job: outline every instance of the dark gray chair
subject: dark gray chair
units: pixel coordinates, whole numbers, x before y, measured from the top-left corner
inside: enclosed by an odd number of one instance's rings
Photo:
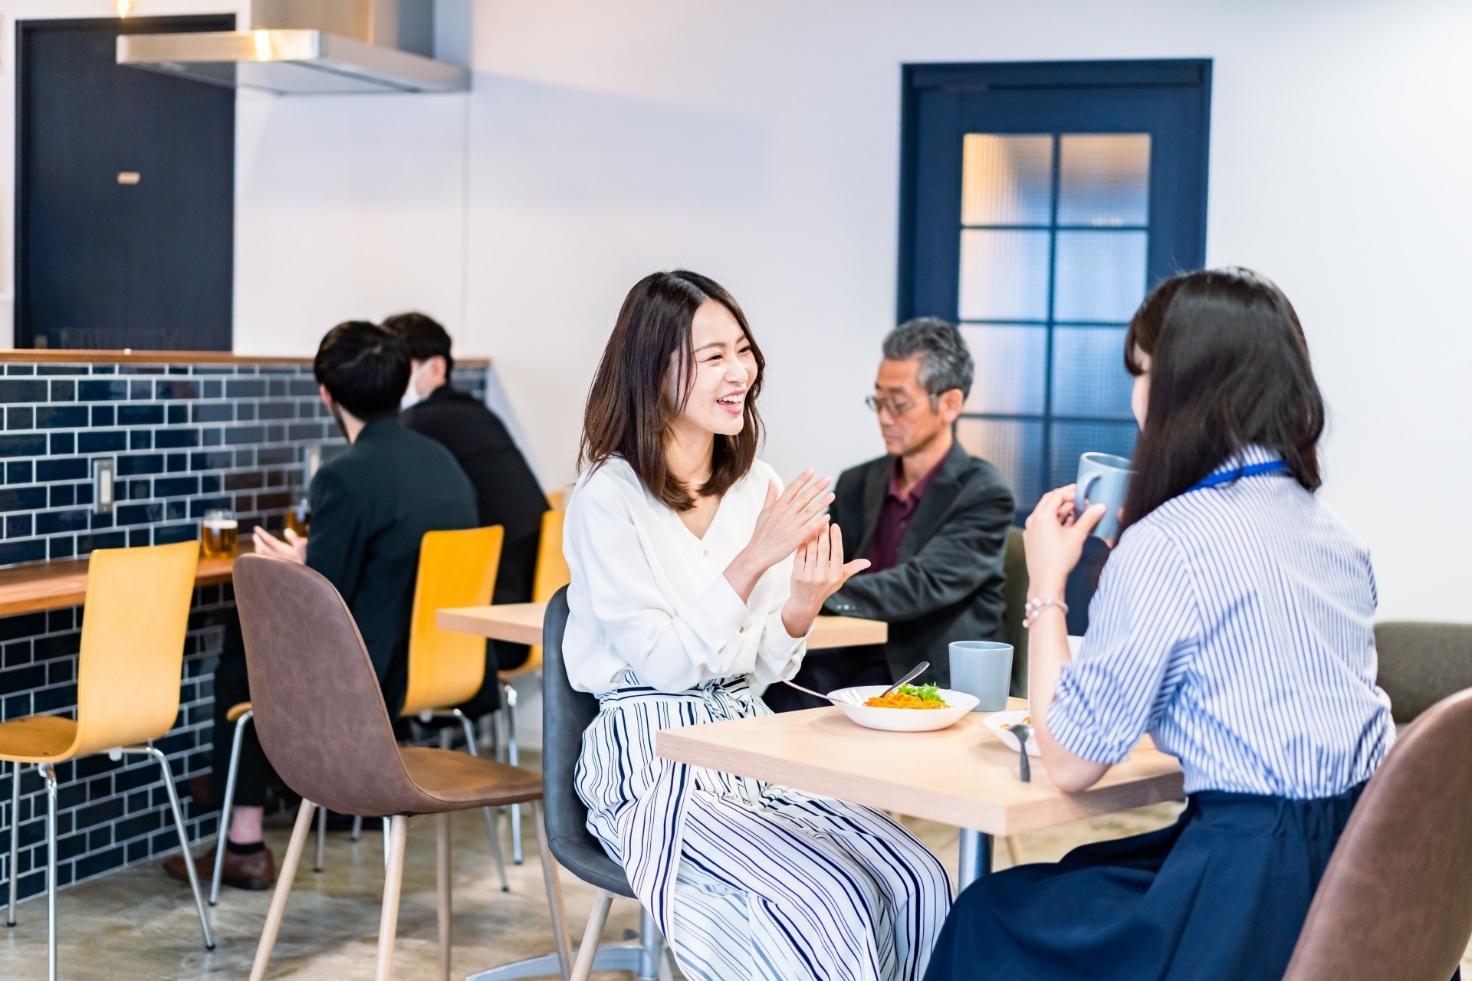
[[[643,911],[638,943],[597,945],[614,897],[635,898],[622,869],[610,859],[587,828],[588,811],[574,789],[574,775],[584,732],[599,712],[597,697],[572,689],[562,658],[562,643],[569,613],[565,586],[548,601],[543,626],[543,777],[545,817],[550,849],[562,867],[599,889],[572,971],[572,981],[584,981],[592,971],[631,971],[642,981],[672,977],[662,934],[647,910]],[[557,973],[559,964],[555,955],[547,955],[467,976],[466,981],[509,981]]]
[[[1387,621],[1376,625],[1375,634],[1379,663],[1378,683],[1391,696],[1393,719],[1399,726],[1411,722],[1434,704],[1453,693],[1472,688],[1472,623],[1445,623],[1402,621]]]
[[[1024,619],[1029,583],[1023,539],[1023,529],[1014,526],[1008,530],[1004,553],[1004,613],[1003,624],[1005,639],[1013,648],[1011,694],[1018,697],[1027,697],[1028,683],[1028,659],[1027,632],[1024,626]]]

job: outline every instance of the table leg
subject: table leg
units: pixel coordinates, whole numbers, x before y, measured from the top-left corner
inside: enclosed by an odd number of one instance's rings
[[[993,837],[972,829],[962,828],[960,832],[960,853],[958,867],[958,893],[977,879],[991,871],[992,861]]]

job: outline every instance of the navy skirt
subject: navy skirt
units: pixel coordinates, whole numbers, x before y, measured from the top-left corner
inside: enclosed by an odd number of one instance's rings
[[[1363,786],[1333,797],[1305,800],[1220,792],[1196,792],[1173,827],[1134,837],[1079,847],[1055,864],[1022,865],[979,879],[957,899],[929,963],[925,981],[992,977],[1018,981],[1070,978],[1130,980],[1189,978],[1195,981],[1281,978],[1289,961],[1316,888]]]

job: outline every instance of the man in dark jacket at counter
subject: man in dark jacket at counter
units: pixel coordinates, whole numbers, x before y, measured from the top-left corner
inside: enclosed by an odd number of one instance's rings
[[[868,406],[876,412],[887,454],[845,471],[838,480],[830,513],[847,542],[859,543],[853,555],[871,560],[870,569],[852,578],[825,603],[825,612],[883,620],[890,626],[887,645],[808,653],[795,680],[822,693],[851,685],[889,684],[924,659],[932,668],[921,680],[949,684],[949,643],[956,640],[1003,640],[1003,560],[1007,533],[1014,517],[1014,496],[1000,472],[989,462],[970,455],[955,438],[954,429],[973,381],[973,361],[958,328],[938,318],[919,318],[898,326],[883,341],[883,357]],[[823,704],[786,686],[772,686],[764,697],[777,712]]]
[[[401,341],[374,323],[351,321],[335,326],[322,341],[313,364],[320,396],[350,444],[343,453],[320,467],[310,485],[311,526],[307,539],[287,530],[283,541],[258,526],[254,533],[255,552],[306,564],[333,582],[351,611],[369,653],[391,717],[397,717],[407,686],[407,652],[420,545],[424,532],[476,527],[474,490],[452,456],[437,442],[403,428],[396,415],[410,372],[409,354]],[[251,728],[243,742],[232,811],[228,817],[227,853],[222,880],[240,888],[266,889],[275,881],[274,859],[262,840],[263,803],[270,769]],[[234,725],[225,715],[233,704],[249,700],[249,687],[238,624],[232,624],[214,680],[214,785],[223,786]],[[177,878],[187,878],[181,855],[165,862],[166,871]],[[201,877],[212,874],[212,854],[207,852],[196,860]]]
[[[387,317],[382,326],[405,342],[413,370],[402,402],[402,425],[443,445],[457,461],[474,487],[479,526],[503,526],[505,534],[493,595],[494,604],[530,602],[543,513],[548,510],[547,497],[501,419],[480,399],[455,387],[451,381],[454,366],[450,336],[443,326],[423,313],[409,312]],[[475,705],[477,715],[493,709],[497,703],[495,669],[515,668],[529,656],[527,646],[492,642],[496,660],[488,665],[487,682]]]

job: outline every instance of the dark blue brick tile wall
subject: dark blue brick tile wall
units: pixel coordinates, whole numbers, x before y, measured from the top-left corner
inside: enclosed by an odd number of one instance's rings
[[[321,446],[326,457],[342,449],[335,425],[321,407],[308,366],[5,364],[0,382],[0,566],[85,556],[96,548],[147,545],[196,538],[199,519],[208,507],[231,506],[241,520],[243,539],[257,522],[279,529],[287,508],[304,493],[304,457],[309,446]],[[128,756],[114,763],[102,755],[59,765],[59,880],[61,886],[159,856],[177,847],[157,764]],[[83,610],[72,609],[0,618],[0,721],[37,714],[76,715],[76,662]],[[180,716],[160,745],[169,756],[192,840],[213,836],[219,814],[199,808],[186,791],[187,779],[208,772],[212,755],[212,675],[233,601],[228,586],[197,589],[186,644]],[[9,882],[8,833],[11,821],[20,820],[19,888],[23,897],[44,891],[44,786],[34,767],[24,769],[19,816],[10,813],[10,769],[0,774],[0,882]],[[93,513],[92,459],[100,457],[117,459],[116,506],[112,514]],[[486,370],[460,367],[456,383],[484,397]]]

